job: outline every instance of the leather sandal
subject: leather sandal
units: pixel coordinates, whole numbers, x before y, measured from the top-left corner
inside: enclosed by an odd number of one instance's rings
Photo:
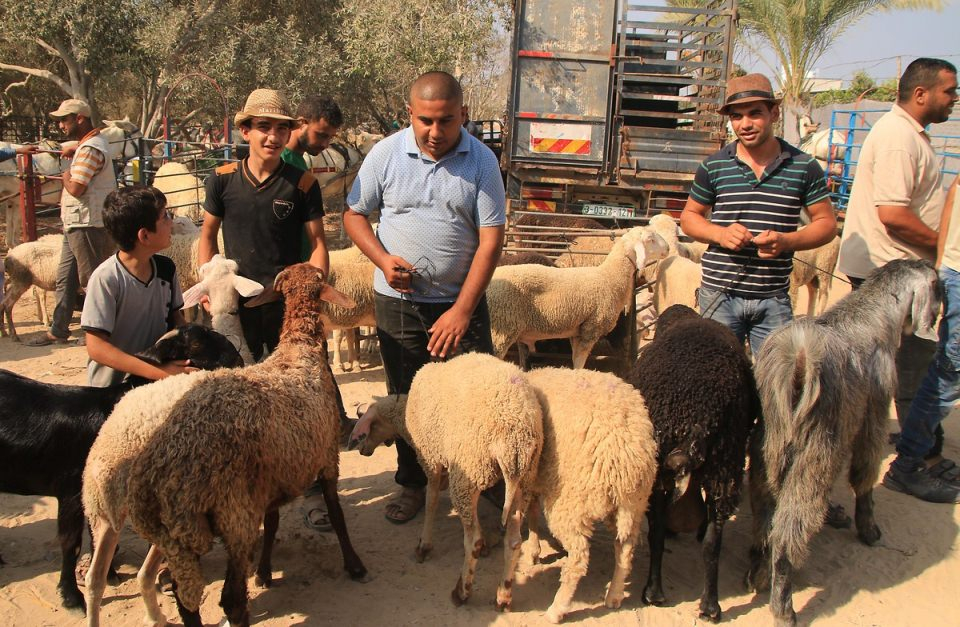
[[[386,507],[385,514],[385,518],[393,524],[404,524],[415,518],[417,514],[423,507],[425,503],[425,488],[410,488],[404,487],[399,494],[389,501]]]

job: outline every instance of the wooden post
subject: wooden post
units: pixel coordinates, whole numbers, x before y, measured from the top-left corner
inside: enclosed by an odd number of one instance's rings
[[[37,240],[36,225],[36,204],[41,198],[40,180],[34,174],[31,154],[18,155],[18,169],[20,193],[20,216],[22,225],[23,241],[33,241]]]

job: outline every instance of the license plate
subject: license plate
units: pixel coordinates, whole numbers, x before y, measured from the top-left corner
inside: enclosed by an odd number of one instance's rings
[[[635,209],[631,207],[614,206],[594,204],[583,204],[581,212],[582,215],[587,215],[607,217],[620,217],[624,218],[631,217],[635,217]]]

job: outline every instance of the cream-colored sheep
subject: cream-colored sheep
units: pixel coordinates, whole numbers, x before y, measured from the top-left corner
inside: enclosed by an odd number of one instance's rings
[[[345,335],[347,339],[347,355],[351,370],[360,371],[358,326],[375,326],[373,279],[375,265],[355,246],[346,249],[330,252],[330,285],[339,291],[350,296],[356,303],[356,307],[347,310],[333,305],[326,305],[323,309],[326,327],[333,330],[333,365],[342,370],[346,369],[341,350],[341,341]]]
[[[504,480],[505,492],[502,522],[508,526],[504,547],[504,570],[497,594],[498,608],[510,607],[513,578],[521,544],[520,527],[528,503],[543,440],[541,406],[534,391],[518,367],[488,355],[471,352],[442,363],[430,363],[421,368],[412,382],[409,395],[396,395],[377,400],[360,419],[351,435],[351,446],[359,445],[361,454],[370,455],[379,444],[402,437],[415,449],[428,480],[424,527],[416,552],[417,559],[422,562],[432,548],[432,527],[436,512],[442,475],[449,472],[450,497],[462,521],[464,536],[464,560],[460,576],[452,593],[452,601],[459,606],[471,595],[477,559],[483,547],[483,537],[477,512],[478,497],[482,491]]]
[[[56,277],[64,236],[57,234],[44,236],[35,241],[22,243],[9,250],[5,262],[5,271],[9,278],[5,283],[2,304],[2,318],[0,318],[0,336],[6,336],[8,331],[12,340],[19,341],[12,315],[14,306],[28,288],[32,286],[45,292],[56,290]],[[38,316],[45,324],[49,323],[45,303],[45,293],[37,295],[38,309]]]
[[[128,516],[134,529],[153,544],[138,577],[150,625],[164,624],[153,583],[164,555],[177,586],[178,608],[185,625],[201,624],[198,610],[204,585],[199,558],[211,549],[215,535],[222,538],[230,560],[224,585],[224,610],[231,625],[249,624],[246,580],[262,520],[265,526],[264,547],[257,573],[259,580],[270,583],[270,548],[279,518],[277,507],[301,494],[319,475],[323,479],[325,500],[343,552],[346,569],[354,579],[365,577],[366,570],[350,544],[337,494],[340,423],[332,377],[325,366],[324,331],[317,305],[324,299],[348,300],[324,283],[322,274],[307,263],[286,268],[275,280],[275,290],[285,297],[285,315],[278,348],[263,362],[232,371],[201,372],[164,379],[124,396],[104,425],[89,454],[83,480],[83,502],[97,542],[86,582],[88,626],[97,626],[106,573],[124,520]]]
[[[560,587],[546,615],[550,622],[559,623],[569,610],[578,583],[587,570],[589,559],[589,542],[595,522],[605,521],[615,532],[615,568],[605,599],[606,607],[619,608],[623,598],[625,578],[630,574],[633,555],[657,470],[657,446],[652,425],[642,396],[634,387],[611,374],[585,370],[546,368],[526,373],[530,384],[534,386],[543,408],[543,445],[534,492],[538,496],[553,535],[568,553],[560,574]],[[524,553],[535,562],[539,558],[540,548],[536,519],[537,504],[534,500],[528,520],[530,532]]]
[[[616,239],[623,231],[612,231],[595,235],[581,235],[574,237],[567,251],[558,256],[555,263],[555,267],[594,267],[601,264],[612,248]]]
[[[685,305],[693,309],[698,310],[696,293],[702,282],[702,268],[700,264],[680,256],[670,256],[660,262],[657,281],[655,286],[653,303],[654,309],[658,313],[664,311],[672,305],[679,304]]]
[[[582,368],[596,342],[613,329],[619,316],[633,298],[634,274],[650,260],[662,259],[667,254],[667,246],[663,239],[648,227],[635,227],[618,239],[602,264],[594,268],[554,268],[537,265],[502,266],[496,269],[486,293],[490,314],[495,354],[502,358],[513,343],[518,342],[533,350],[538,339],[569,338],[572,348],[574,368]]]
[[[800,286],[806,286],[808,290],[808,299],[807,316],[821,315],[826,308],[833,275],[837,262],[840,246],[839,236],[826,244],[814,249],[794,252],[793,267],[790,277],[790,284],[789,293],[792,305],[796,306]]]
[[[202,208],[205,201],[205,188],[203,182],[197,178],[186,164],[170,161],[161,166],[154,175],[153,186],[165,194],[167,201],[167,207],[177,215],[186,217],[194,222],[199,222],[202,218],[203,212]]]

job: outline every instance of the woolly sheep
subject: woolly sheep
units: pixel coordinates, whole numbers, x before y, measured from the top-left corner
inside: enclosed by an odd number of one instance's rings
[[[703,524],[707,528],[702,550],[706,582],[700,604],[700,617],[716,622],[722,614],[718,599],[718,569],[723,526],[738,506],[749,436],[759,413],[759,401],[748,357],[732,332],[718,322],[701,318],[690,308],[677,305],[661,313],[655,339],[641,351],[630,380],[642,394],[655,429],[659,448],[659,469],[651,500],[649,518],[650,572],[643,594],[644,602],[661,606],[665,601],[660,577],[666,527],[676,532],[692,530]]]
[[[0,455],[4,465],[0,488],[9,493],[53,496],[57,498],[57,535],[61,550],[61,568],[58,589],[64,608],[82,608],[84,601],[76,582],[76,567],[81,547],[84,522],[81,501],[81,478],[87,454],[99,430],[117,401],[136,385],[147,383],[143,378],[130,376],[125,382],[103,388],[52,384],[34,380],[0,369]],[[186,359],[199,368],[210,369],[243,365],[239,355],[225,338],[210,330],[194,325],[187,325],[165,334],[152,346],[138,354],[141,359],[155,365]]]
[[[194,222],[198,222],[202,219],[203,213],[202,208],[205,201],[205,188],[203,182],[193,174],[186,164],[173,161],[169,161],[160,166],[154,175],[153,186],[166,196],[168,209],[178,216],[183,216]]]
[[[9,279],[6,284],[2,302],[2,319],[0,319],[0,336],[10,335],[12,340],[19,341],[13,319],[13,310],[16,303],[31,285],[46,291],[54,291],[56,287],[56,277],[62,246],[63,236],[58,234],[44,235],[34,242],[24,242],[9,250],[5,263],[5,269]],[[37,305],[44,296],[39,296]]]
[[[346,331],[348,346],[348,360],[352,370],[360,371],[358,326],[375,326],[373,277],[376,266],[355,246],[345,249],[331,252],[329,284],[340,292],[350,296],[356,304],[355,308],[347,309],[331,304],[324,304],[322,310],[326,327],[333,330],[334,366],[344,370],[344,363],[340,349],[341,339]]]
[[[223,538],[229,560],[222,601],[230,625],[248,625],[246,579],[262,519],[264,523],[264,547],[257,571],[258,579],[269,586],[271,545],[279,519],[278,506],[296,497],[319,476],[323,479],[326,504],[343,553],[346,571],[355,579],[364,577],[367,571],[351,546],[337,495],[339,420],[332,378],[325,366],[324,331],[317,303],[332,298],[347,306],[348,300],[324,283],[322,272],[305,263],[284,269],[276,278],[274,289],[285,298],[286,308],[279,346],[264,362],[233,371],[201,372],[168,378],[126,394],[108,419],[91,450],[83,477],[83,502],[96,538],[96,548],[85,584],[89,626],[98,625],[105,573],[125,517],[152,545],[138,577],[150,625],[164,624],[153,583],[163,555],[175,582],[179,613],[186,627],[201,626],[198,610],[204,584],[199,557],[211,549],[215,535]]]
[[[462,605],[471,595],[477,560],[484,543],[477,511],[478,498],[481,492],[503,480],[505,485],[502,524],[508,525],[504,547],[504,570],[497,592],[497,607],[504,610],[510,606],[514,572],[521,545],[520,527],[528,502],[543,441],[541,406],[534,391],[517,367],[486,354],[468,353],[442,363],[431,363],[422,367],[414,378],[408,395],[396,395],[377,400],[363,415],[350,436],[351,447],[359,445],[361,454],[371,455],[378,445],[402,437],[415,449],[428,481],[424,527],[416,552],[417,561],[422,562],[432,549],[432,530],[443,472],[449,473],[450,497],[461,519],[464,535],[464,560],[460,576],[451,596],[454,605]]]
[[[595,522],[606,521],[615,531],[615,568],[605,599],[606,607],[619,608],[623,598],[625,578],[630,574],[633,555],[657,469],[656,441],[643,398],[634,387],[611,374],[585,370],[546,368],[526,373],[543,407],[543,446],[533,491],[540,501],[553,535],[568,553],[560,574],[560,587],[545,617],[551,622],[560,622],[567,613],[578,583],[587,570],[589,559],[589,541]],[[533,502],[528,519],[530,531],[524,554],[536,562],[541,554],[536,522],[537,503]]]
[[[602,264],[594,268],[554,268],[535,265],[497,267],[486,293],[490,311],[492,335],[496,355],[502,358],[513,343],[518,342],[532,350],[537,340],[555,338],[569,338],[572,348],[574,368],[582,368],[596,342],[615,327],[618,318],[633,296],[634,274],[650,260],[661,259],[666,255],[667,247],[662,238],[647,227],[635,227],[618,239]]]
[[[807,315],[812,316],[822,314],[826,308],[833,275],[837,262],[840,246],[839,236],[826,244],[814,249],[795,252],[793,258],[793,267],[790,277],[789,295],[792,303],[796,305],[800,287],[805,285],[808,289],[808,302]]]
[[[655,312],[662,312],[674,305],[684,305],[693,309],[698,309],[696,293],[702,282],[702,266],[689,259],[679,256],[670,256],[660,262],[656,284],[654,288],[653,304]]]
[[[567,251],[558,256],[555,265],[559,267],[594,267],[602,263],[606,255],[610,252],[617,237],[623,231],[611,231],[600,234],[594,235],[579,235],[574,237]]]
[[[855,521],[859,540],[873,546],[882,536],[874,517],[872,493],[878,476],[886,440],[885,429],[896,384],[895,356],[903,334],[914,334],[928,339],[936,337],[934,325],[940,309],[938,274],[926,261],[895,260],[872,272],[859,289],[849,294],[817,318],[799,318],[769,335],[758,356],[756,370],[762,404],[764,433],[751,452],[750,485],[754,516],[754,536],[747,582],[752,589],[766,589],[772,579],[771,608],[777,627],[796,625],[791,586],[792,572],[806,557],[811,539],[824,522],[830,491],[846,460],[850,458],[849,482],[856,496]]]

